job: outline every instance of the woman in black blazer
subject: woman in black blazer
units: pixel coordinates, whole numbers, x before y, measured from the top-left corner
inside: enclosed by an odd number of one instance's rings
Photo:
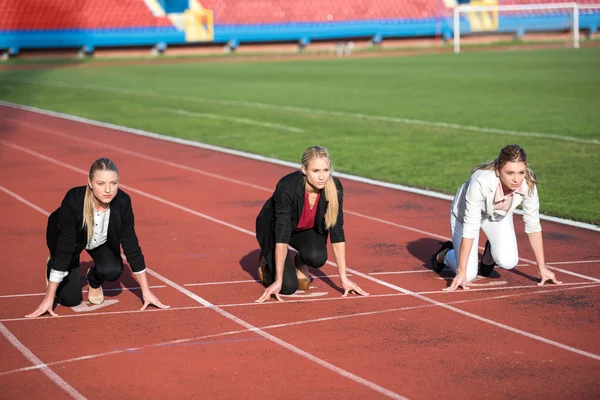
[[[264,302],[273,295],[281,302],[280,294],[292,294],[298,289],[309,289],[310,280],[307,265],[319,269],[327,260],[327,238],[330,233],[332,246],[345,296],[351,291],[363,295],[369,295],[346,277],[346,264],[345,239],[343,227],[343,188],[341,182],[332,175],[332,162],[326,149],[316,146],[308,148],[303,154],[301,170],[284,176],[278,183],[272,197],[267,200],[256,220],[256,236],[261,249],[258,277],[266,288],[263,294],[257,301]],[[288,253],[288,244],[298,251],[293,263]]]
[[[37,309],[26,317],[36,317],[48,312],[55,317],[53,306],[55,297],[59,304],[70,307],[80,304],[83,299],[81,288],[79,271],[80,253],[85,249],[91,256],[95,265],[87,271],[86,276],[89,285],[88,300],[93,304],[101,304],[104,300],[102,285],[104,281],[114,281],[119,278],[123,270],[120,248],[122,246],[126,257],[141,287],[144,301],[143,310],[151,303],[160,308],[169,308],[159,301],[149,288],[145,271],[145,261],[134,228],[134,216],[130,197],[119,188],[119,175],[117,167],[111,159],[102,158],[95,161],[90,168],[87,185],[70,189],[65,196],[60,207],[49,216],[46,234],[46,240],[50,253],[46,265],[46,276],[47,288],[45,298]]]

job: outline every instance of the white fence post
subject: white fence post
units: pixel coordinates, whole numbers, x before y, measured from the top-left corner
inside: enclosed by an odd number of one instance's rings
[[[457,4],[454,8],[453,30],[454,30],[453,40],[454,46],[454,53],[459,53],[460,51],[460,17],[459,13],[460,11],[460,6]]]

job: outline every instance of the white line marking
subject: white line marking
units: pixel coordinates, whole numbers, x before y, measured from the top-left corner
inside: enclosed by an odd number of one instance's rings
[[[302,303],[322,301],[366,301],[366,299],[407,296],[407,294],[401,293],[389,293],[385,294],[372,294],[367,297],[361,296],[341,297],[341,295],[336,297],[316,298],[310,298],[304,297],[300,299],[288,299],[284,303],[274,302],[257,303],[255,302],[239,303],[217,304],[216,306],[223,308],[251,306],[255,307],[280,305],[295,303]],[[57,318],[66,318],[107,315],[114,315],[134,313],[140,313],[141,311],[137,310],[128,310],[108,312],[97,312],[85,314],[80,314],[60,315],[57,317],[49,317],[34,319],[22,317],[0,319],[0,322],[29,321],[53,320]],[[511,286],[479,288],[471,288],[468,293],[474,293],[484,291],[504,291],[524,289],[539,289],[540,287],[536,285],[523,285],[519,286]],[[144,312],[172,311],[205,308],[204,306],[188,306],[184,307],[172,307],[168,309],[148,309]],[[437,290],[433,291],[414,292],[421,295],[428,295],[432,294],[437,295],[454,296],[464,292],[461,291],[447,292]],[[560,287],[573,286],[581,286],[590,285],[590,282],[574,282],[572,283],[564,283],[559,287],[549,290],[555,290],[559,291]]]
[[[59,315],[56,317],[46,316],[33,319],[24,317],[0,319],[0,322],[29,321],[48,321],[55,320],[59,318],[74,318],[94,316],[118,315],[127,314],[143,313],[145,314],[155,312],[164,312],[188,310],[204,309],[204,306],[187,306],[183,307],[171,307],[167,309],[149,308],[143,311],[138,310],[140,309],[117,311],[97,312],[73,314]]]
[[[7,298],[30,297],[41,296],[45,296],[46,293],[30,293],[26,294],[20,294],[4,295],[0,295],[0,299]],[[128,290],[132,291],[135,290],[141,290],[141,287],[125,287],[121,288],[113,288],[103,289],[104,292],[112,292]],[[163,288],[167,286],[161,285],[154,286],[149,286],[150,289]],[[82,293],[86,293],[88,290],[82,290]],[[0,191],[4,187],[0,186]]]
[[[533,137],[587,144],[598,145],[600,141],[595,139],[584,139],[576,137],[538,132],[529,132],[474,126],[397,117],[382,116],[369,114],[317,109],[237,100],[219,100],[186,95],[179,95],[162,92],[158,93],[147,91],[89,84],[78,84],[57,81],[47,82],[12,78],[8,83],[22,83],[41,86],[62,87],[83,90],[91,90],[156,98],[165,98],[195,102],[252,108],[282,110],[290,112],[313,115],[322,115],[371,121],[433,127],[489,134],[509,135],[523,137]]]
[[[248,331],[253,332],[315,363],[340,375],[358,383],[384,395],[394,399],[405,399],[404,397],[381,386],[362,378],[317,357],[276,337],[214,305],[208,301],[152,270],[148,270],[149,274],[203,305],[211,309],[226,318],[246,328]]]
[[[8,102],[0,100],[0,105],[17,109],[29,111],[95,126],[122,131],[123,132],[156,139],[219,152],[278,165],[288,166],[294,168],[299,168],[299,164],[262,156],[241,151],[224,148],[195,141],[172,137],[146,131],[98,121],[66,114]],[[405,192],[413,193],[435,198],[452,201],[453,196],[437,192],[415,188],[407,186],[379,181],[376,180],[343,173],[336,173],[336,176],[355,181]],[[600,227],[591,224],[539,214],[540,219],[564,225],[572,226],[584,229],[600,232]],[[521,210],[514,210],[515,214],[522,214]]]
[[[23,203],[41,213],[47,217],[50,215],[49,213],[36,205],[28,201],[17,194],[7,189],[1,185],[0,186],[0,190],[19,201]]]
[[[45,366],[52,366],[96,358],[104,356],[120,354],[126,352],[133,352],[140,351],[145,348],[164,347],[174,344],[225,336],[247,333],[246,329],[225,332],[197,337],[181,339],[143,346],[136,348],[132,348],[101,353],[62,360],[46,364]],[[407,311],[424,308],[431,308],[437,306],[432,304],[425,304],[423,305],[406,307],[351,314],[347,314],[336,316],[319,318],[308,320],[264,326],[259,328],[264,330],[280,328],[284,328],[297,325],[310,324],[345,318],[348,318],[402,311]],[[527,295],[544,294],[549,292],[574,290],[590,288],[600,286],[597,284],[587,284],[587,286],[581,286],[573,288],[562,288],[546,290],[540,290],[533,293],[522,293],[483,298],[455,301],[446,304],[463,304],[516,297]],[[0,373],[0,376],[42,368],[44,366],[35,366],[16,369]],[[276,303],[261,303],[264,304],[278,304]]]
[[[557,265],[566,264],[580,264],[595,263],[599,263],[600,261],[600,260],[583,260],[579,261],[573,261],[555,262],[549,262],[549,264]]]
[[[215,114],[195,112],[180,109],[162,108],[160,111],[183,116],[220,120],[230,121],[239,123],[259,126],[289,131],[296,133],[305,133],[304,129],[273,123],[257,121],[249,119]]]
[[[369,275],[390,275],[401,274],[422,273],[433,273],[436,271],[430,270],[408,270],[406,271],[395,271],[377,272],[369,273]],[[441,271],[451,271],[450,269],[446,268]]]
[[[407,399],[398,394],[383,387],[349,372],[311,354],[262,330],[224,310],[206,300],[147,267],[146,272],[151,275],[202,305],[216,312],[222,316],[244,327],[249,331],[257,334],[331,371],[393,399],[402,400]],[[203,216],[203,214],[194,212],[194,211],[140,191],[134,190],[139,194],[167,204],[171,203],[174,207],[186,210],[195,214]],[[74,171],[86,174],[86,172],[80,169],[58,161],[49,157],[43,156],[45,160],[61,165]],[[252,232],[227,223],[228,226],[245,233]],[[222,221],[206,216],[215,222],[222,223]],[[133,188],[120,185],[128,190],[134,191]],[[45,211],[35,208],[38,211]],[[8,142],[1,141],[3,144]],[[32,152],[27,152],[31,154],[36,152]]]
[[[76,390],[53,371],[36,356],[25,346],[0,322],[0,333],[20,352],[34,365],[36,369],[40,369],[42,373],[46,375],[49,379],[75,399],[85,399],[85,397]]]
[[[506,330],[559,348],[600,361],[600,356],[595,354],[584,351],[528,332],[492,320],[437,301],[411,291],[396,285],[389,283],[352,269],[347,268],[347,270],[358,276],[360,276],[378,283],[394,290],[413,296],[429,303],[434,304],[451,311]]]
[[[600,356],[574,348],[552,340],[524,331],[515,328],[445,304],[416,293],[409,290],[373,277],[358,271],[351,268],[347,268],[348,272],[387,287],[396,291],[410,295],[426,302],[438,305],[446,309],[509,331],[574,353],[594,359],[600,360]],[[206,219],[250,235],[254,237],[255,233],[248,230],[196,211],[145,192],[125,185],[120,185],[124,188],[140,195],[188,212],[194,215],[200,216]],[[87,175],[86,171],[17,145],[1,140],[0,142],[12,148],[14,148],[77,172]],[[277,338],[268,338],[271,336],[263,332],[267,336],[263,336],[287,348],[312,360],[309,356],[319,360],[319,359]],[[229,315],[239,323],[245,322],[217,307],[213,306],[217,312]],[[588,279],[600,283],[600,279],[588,277],[566,271],[566,273]],[[321,360],[324,364],[320,364],[337,372],[338,367]],[[202,299],[183,287],[179,286],[176,287],[194,296],[193,299],[197,300]],[[364,381],[375,386],[377,391],[384,390],[387,394],[387,389],[378,386],[367,381]],[[345,372],[358,379],[362,383],[363,379],[343,370],[339,370]],[[327,264],[338,267],[335,263],[327,260]],[[169,282],[165,277],[162,281],[173,287]],[[159,275],[152,271],[148,271],[152,274]],[[206,300],[202,300],[209,304]],[[400,396],[392,392],[396,396]]]
[[[183,286],[189,286],[187,287],[195,286],[199,286],[222,285],[232,284],[245,283],[256,283],[261,281],[251,279],[253,280],[247,280],[227,281],[205,282],[197,283],[193,283],[183,284]],[[313,275],[311,276],[318,279],[327,278],[339,277],[339,275],[332,274],[334,275]],[[352,276],[350,273],[346,276]]]

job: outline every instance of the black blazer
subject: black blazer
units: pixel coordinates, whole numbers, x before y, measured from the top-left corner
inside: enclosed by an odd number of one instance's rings
[[[60,271],[67,271],[73,262],[79,263],[79,255],[85,248],[87,244],[87,229],[83,227],[83,211],[86,186],[71,188],[65,196],[60,207],[51,214],[48,219],[47,236],[47,243],[53,258],[53,269]],[[145,261],[134,228],[134,216],[130,196],[120,189],[110,205],[110,216],[106,244],[119,260],[121,260],[120,249],[121,244],[128,262],[134,272],[144,271],[145,267]]]
[[[266,201],[256,220],[256,236],[263,255],[269,254],[274,248],[276,243],[289,243],[292,232],[296,229],[304,207],[305,177],[301,171],[297,171],[283,177],[278,183],[272,197]],[[343,226],[343,187],[339,179],[333,177],[338,193],[339,208],[336,225],[330,229],[332,243],[345,242]],[[329,232],[325,227],[325,221],[324,217],[329,203],[323,192],[317,206],[314,229],[319,233],[327,237]]]

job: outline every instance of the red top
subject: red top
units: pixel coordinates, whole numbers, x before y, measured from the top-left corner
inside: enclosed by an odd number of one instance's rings
[[[302,212],[296,229],[299,231],[312,229],[314,226],[317,208],[319,201],[320,197],[320,193],[318,193],[312,209],[310,209],[309,193],[305,191],[304,200],[304,204]]]

